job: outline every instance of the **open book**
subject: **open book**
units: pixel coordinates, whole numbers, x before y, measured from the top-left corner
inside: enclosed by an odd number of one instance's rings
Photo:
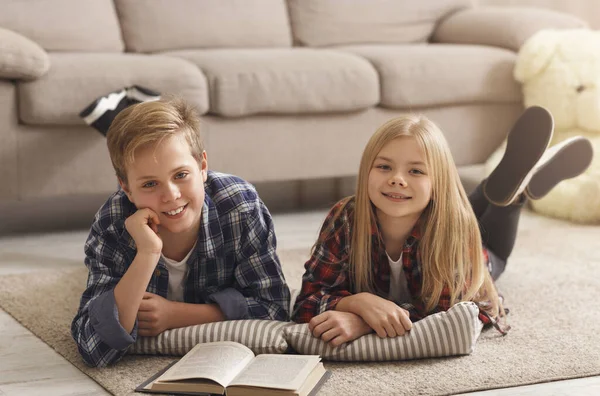
[[[282,396],[293,395],[304,396],[314,394],[331,374],[325,369],[318,355],[298,355],[264,354],[255,356],[249,348],[237,342],[224,341],[198,344],[179,360],[145,382],[135,390],[139,392],[182,394],[224,394],[228,396],[247,395]]]

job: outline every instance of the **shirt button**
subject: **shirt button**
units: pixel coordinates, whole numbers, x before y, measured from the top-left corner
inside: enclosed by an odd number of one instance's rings
[[[159,277],[160,275],[160,271],[159,269],[155,269],[155,270],[154,272],[155,276]]]

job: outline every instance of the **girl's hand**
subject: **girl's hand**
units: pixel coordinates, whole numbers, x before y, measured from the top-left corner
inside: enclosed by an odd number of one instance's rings
[[[158,224],[160,224],[159,217],[155,212],[148,208],[138,210],[132,215],[125,220],[125,226],[127,230],[136,243],[138,253],[156,255],[161,253],[163,244],[161,239],[158,235]]]
[[[338,346],[346,342],[352,341],[366,334],[372,332],[372,328],[359,316],[353,313],[336,311],[330,310],[316,316],[311,319],[308,325],[309,329],[314,336],[321,339],[334,347]]]
[[[137,314],[138,324],[138,335],[143,336],[155,336],[170,328],[170,319],[169,315],[170,311],[170,305],[172,302],[156,294],[145,292]]]
[[[355,307],[353,311],[357,313],[377,334],[380,338],[402,336],[412,328],[412,324],[409,312],[391,301],[370,293],[360,293],[353,296]]]

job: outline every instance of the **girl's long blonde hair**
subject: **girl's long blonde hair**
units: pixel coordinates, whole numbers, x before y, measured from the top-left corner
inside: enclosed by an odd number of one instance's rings
[[[368,195],[368,178],[376,156],[388,142],[402,136],[414,137],[423,152],[432,184],[431,200],[419,219],[422,237],[419,243],[418,253],[422,267],[422,292],[421,297],[429,313],[438,303],[443,290],[447,286],[451,298],[450,306],[459,301],[472,301],[486,303],[486,311],[495,318],[499,315],[498,295],[489,273],[484,264],[481,238],[478,223],[461,182],[447,142],[438,126],[422,115],[405,115],[388,121],[377,130],[366,145],[361,160],[357,183],[355,208],[351,243],[349,251],[349,267],[356,292],[375,292],[372,267],[371,229],[376,222],[376,216]]]

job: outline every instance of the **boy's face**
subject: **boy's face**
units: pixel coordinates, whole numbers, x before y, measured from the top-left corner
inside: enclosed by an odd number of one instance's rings
[[[386,219],[388,220],[404,218],[415,220],[419,217],[428,204],[431,198],[432,186],[424,155],[414,137],[399,137],[391,141],[382,148],[375,160],[369,174],[368,181],[368,194],[371,201],[377,208],[377,215],[380,220]]]
[[[127,169],[127,184],[120,181],[121,187],[127,194],[129,199],[139,209],[148,208],[154,211],[160,219],[159,230],[177,233],[197,230],[200,223],[202,209],[205,195],[204,184],[207,178],[207,164],[206,153],[203,152],[201,164],[195,159],[185,138],[178,134],[165,140],[159,145],[152,145],[140,148],[135,154],[135,160]]]

